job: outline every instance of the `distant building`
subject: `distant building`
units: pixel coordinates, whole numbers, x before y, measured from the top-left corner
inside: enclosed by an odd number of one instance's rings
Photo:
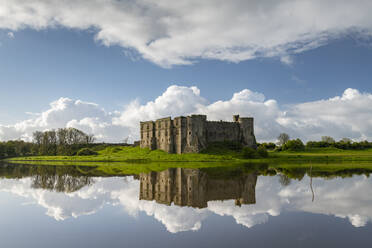
[[[140,122],[141,141],[140,144],[141,148],[148,148],[152,150],[159,149],[163,150],[169,153],[197,153],[206,148],[208,144],[214,142],[229,141],[240,142],[242,145],[254,148],[256,147],[256,140],[254,134],[254,119],[251,117],[247,117],[243,118],[238,115],[233,115],[233,122],[219,121],[207,121],[207,115],[192,115],[185,117],[181,116],[177,117],[172,120],[171,117],[164,118],[153,121]]]

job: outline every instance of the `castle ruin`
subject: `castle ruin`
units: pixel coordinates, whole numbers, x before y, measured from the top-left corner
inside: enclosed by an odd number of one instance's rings
[[[172,120],[171,117],[164,118],[153,121],[140,122],[140,129],[141,135],[140,148],[148,148],[152,150],[159,149],[163,150],[169,153],[197,153],[208,146],[208,144],[215,142],[231,141],[240,143],[244,146],[255,148],[256,146],[256,140],[254,134],[254,119],[251,117],[239,117],[239,115],[233,115],[233,122],[221,121],[207,121],[207,115],[192,115],[185,117],[183,116],[177,117]]]

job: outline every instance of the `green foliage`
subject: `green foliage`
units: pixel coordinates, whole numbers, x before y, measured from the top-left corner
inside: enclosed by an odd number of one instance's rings
[[[257,155],[258,153],[259,157],[263,158],[267,158],[269,156],[268,152],[264,146],[262,145],[260,146],[259,146],[257,150]]]
[[[204,154],[219,155],[225,155],[229,154],[232,155],[241,152],[242,148],[242,146],[240,142],[225,141],[223,142],[214,142],[208,145],[208,147],[200,152],[200,153]]]
[[[300,139],[296,139],[294,140],[290,140],[285,143],[282,147],[282,150],[297,151],[301,151],[305,150],[305,146],[301,140]]]
[[[335,141],[332,137],[328,136],[322,136],[321,139],[322,141],[327,143],[331,144],[335,143]]]
[[[372,142],[365,141],[357,142],[352,142],[350,139],[344,138],[343,139],[337,142],[329,143],[331,142],[321,141],[311,141],[307,142],[306,147],[307,149],[312,148],[323,148],[332,147],[344,150],[362,150],[372,148]]]
[[[79,150],[76,155],[79,156],[91,156],[98,155],[98,152],[92,150],[92,149],[87,148],[83,148]]]
[[[267,150],[275,150],[273,149],[277,148],[276,144],[271,142],[267,143],[263,143],[259,145],[262,146]]]
[[[34,151],[34,146],[32,143],[26,142],[19,140],[15,141],[0,142],[0,159],[5,158],[20,156],[30,156],[35,154]]]
[[[139,147],[123,146],[104,144],[90,144],[88,148],[99,153],[95,156],[36,156],[26,155],[23,157],[16,157],[10,160],[15,161],[61,161],[61,163],[72,162],[104,162],[139,162],[143,163],[167,161],[178,162],[169,164],[176,165],[182,162],[193,162],[192,164],[200,162],[222,162],[226,163],[243,162],[249,162],[243,160],[254,158],[254,162],[277,163],[284,163],[288,162],[295,163],[300,163],[312,161],[312,163],[317,163],[321,162],[328,163],[332,162],[336,163],[351,162],[355,162],[372,163],[372,149],[356,150],[344,150],[333,147],[319,148],[307,148],[302,151],[296,151],[288,150],[277,152],[271,151],[267,152],[270,156],[266,158],[259,154],[260,148],[256,150],[248,150],[248,156],[246,148],[246,159],[242,151],[226,150],[220,150],[208,151],[211,153],[175,154],[169,154],[160,150],[156,150],[152,151],[148,149],[143,149]],[[0,141],[0,151],[4,151],[4,147]]]
[[[104,150],[111,145],[108,144],[94,144],[93,146],[92,144],[90,148],[95,151],[98,152]]]
[[[33,140],[36,147],[35,152],[40,155],[54,156],[57,155],[69,155],[67,156],[75,155],[81,149],[88,146],[94,142],[94,138],[93,135],[89,135],[77,129],[73,128],[61,128],[57,130],[52,130],[43,132],[37,131],[33,133]]]
[[[258,154],[257,153],[255,149],[248,147],[244,147],[242,151],[242,154],[243,158],[247,159],[251,159],[256,158]]]
[[[257,150],[249,147],[245,147],[242,149],[242,153],[241,153],[243,158],[246,159],[252,159],[267,158],[269,155],[267,151],[264,146],[260,145]]]
[[[92,161],[102,161],[141,162],[161,161],[194,162],[199,162],[232,161],[238,161],[242,159],[242,151],[224,150],[224,153],[220,150],[213,150],[214,154],[210,149],[208,153],[175,154],[169,154],[161,150],[150,150],[146,148],[127,146],[108,146],[102,150],[96,151],[99,155],[95,156],[74,156],[73,158],[68,156],[39,156],[19,158],[15,158],[11,160],[24,161],[53,161],[70,161],[72,160],[76,162],[80,160],[85,162]],[[94,147],[90,150],[94,151]],[[259,158],[259,154],[255,157]]]
[[[112,153],[117,153],[123,150],[119,147],[115,147],[112,149]]]

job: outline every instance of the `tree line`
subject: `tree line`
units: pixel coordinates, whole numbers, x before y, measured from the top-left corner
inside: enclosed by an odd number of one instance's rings
[[[259,144],[259,146],[263,146],[265,148],[269,150],[275,150],[279,151],[284,150],[301,151],[306,149],[317,148],[324,148],[333,147],[338,149],[347,150],[362,150],[372,148],[372,142],[366,141],[355,142],[348,138],[344,138],[338,141],[333,138],[329,136],[322,136],[320,141],[309,141],[305,144],[301,139],[290,139],[289,135],[285,133],[281,133],[277,138],[278,142],[276,144],[272,142]]]
[[[0,159],[9,157],[24,156],[29,156],[34,155],[34,144],[30,142],[20,141],[22,140],[18,140],[16,141],[12,141],[0,142]]]
[[[33,132],[33,142],[26,142],[21,140],[13,141],[0,142],[0,158],[41,155],[41,156],[48,155],[48,156],[61,155],[71,156],[76,154],[79,150],[83,148],[87,148],[95,145],[94,143],[95,139],[93,135],[87,134],[80,130],[73,128],[61,128],[57,130],[39,131]]]
[[[73,128],[59,128],[61,129],[41,132],[42,131],[37,131],[33,133],[33,141],[36,147],[36,153],[39,155],[47,155],[51,156],[58,155],[69,155],[67,156],[75,155],[77,151],[88,146],[93,143],[95,139],[93,135],[89,135],[80,130]]]

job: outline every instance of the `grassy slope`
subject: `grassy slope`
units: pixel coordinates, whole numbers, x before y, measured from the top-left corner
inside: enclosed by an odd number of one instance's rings
[[[288,162],[292,161],[315,162],[372,162],[372,149],[364,150],[343,150],[335,148],[315,148],[304,151],[298,152],[282,151],[284,152],[272,152],[270,158],[278,162],[283,161],[283,162],[287,161]]]
[[[270,152],[269,158],[263,159],[243,159],[240,153],[230,150],[226,150],[220,149],[210,150],[205,153],[193,154],[169,154],[163,151],[158,150],[152,151],[148,149],[142,149],[138,147],[108,147],[103,150],[98,151],[99,155],[91,156],[43,156],[25,157],[8,159],[8,161],[38,161],[69,162],[71,163],[94,162],[154,162],[224,162],[235,163],[248,162],[278,164],[293,163],[307,163],[311,162],[316,163],[372,163],[372,149],[366,150],[342,150],[334,148],[325,148],[313,149],[301,152]]]
[[[109,147],[101,151],[98,156],[80,156],[30,157],[9,159],[13,163],[63,166],[67,165],[79,167],[77,169],[98,175],[119,175],[138,174],[143,172],[160,171],[170,168],[180,167],[189,168],[211,168],[214,172],[217,169],[225,171],[227,166],[236,172],[236,168],[247,168],[256,169],[262,166],[268,172],[273,171],[285,174],[293,178],[302,178],[305,173],[309,174],[311,168],[312,176],[349,176],[353,174],[372,173],[372,149],[359,151],[347,150],[342,150],[331,148],[327,148],[313,149],[301,152],[270,152],[270,157],[266,159],[245,160],[241,158],[239,153],[232,151],[224,151],[220,149],[210,151],[206,154],[168,154],[162,151],[151,151],[147,149],[143,149],[130,147]]]
[[[109,162],[107,161],[115,162],[148,161],[146,162],[155,161],[175,161],[186,162],[193,161],[202,162],[225,161],[232,161],[238,159],[238,153],[230,151],[223,154],[222,153],[210,154],[203,153],[197,154],[169,154],[165,152],[160,150],[156,150],[152,151],[148,149],[142,149],[138,147],[119,147],[108,147],[103,150],[98,151],[99,155],[89,156],[41,156],[25,157],[8,159],[8,161],[79,161],[84,161]]]

